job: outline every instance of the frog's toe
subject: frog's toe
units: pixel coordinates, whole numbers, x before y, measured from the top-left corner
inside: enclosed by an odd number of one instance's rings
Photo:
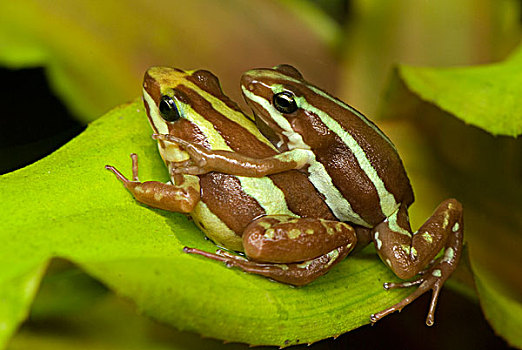
[[[402,288],[406,288],[417,285],[421,284],[424,280],[423,278],[418,278],[418,279],[411,281],[402,282],[398,283],[390,282],[386,282],[383,284],[383,288],[387,290],[391,289]]]
[[[383,287],[387,290],[391,289],[412,287],[418,285],[417,289],[401,301],[394,305],[370,316],[370,321],[374,323],[388,315],[396,311],[400,311],[419,297],[428,291],[432,290],[431,302],[426,320],[426,325],[431,326],[434,324],[435,314],[436,307],[441,288],[450,273],[441,269],[437,264],[427,270],[424,274],[420,276],[415,280],[398,283],[384,283]]]

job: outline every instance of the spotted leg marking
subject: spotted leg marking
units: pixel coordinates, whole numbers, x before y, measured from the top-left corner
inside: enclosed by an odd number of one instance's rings
[[[385,283],[383,288],[388,289],[409,287],[418,285],[417,289],[402,301],[386,309],[371,315],[370,320],[374,323],[389,314],[400,310],[426,292],[432,289],[432,296],[429,311],[425,322],[429,326],[434,324],[435,309],[440,291],[444,283],[456,268],[462,252],[463,234],[462,205],[454,199],[448,199],[440,204],[433,214],[421,227],[417,232],[411,235],[405,210],[401,209],[394,215],[374,229],[374,243],[382,260],[388,264],[397,276],[406,279],[419,275],[416,280],[400,283]],[[445,248],[444,255],[425,270],[423,270],[433,259],[442,248]]]

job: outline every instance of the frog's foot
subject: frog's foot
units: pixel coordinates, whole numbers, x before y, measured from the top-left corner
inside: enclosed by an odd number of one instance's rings
[[[138,182],[140,181],[138,177],[138,158],[137,154],[131,152],[130,156],[132,161],[132,172],[133,176],[132,178],[132,182]],[[105,169],[106,169],[114,173],[119,180],[126,186],[130,185],[131,181],[129,180],[114,167],[110,165],[105,165]]]
[[[207,252],[199,249],[185,246],[182,250],[186,253],[200,255],[211,259],[221,261],[227,263],[232,260],[243,261],[249,261],[244,257],[233,254],[221,249],[219,249],[214,253]]]
[[[308,284],[331,269],[337,263],[343,259],[352,249],[351,244],[339,247],[331,251],[316,258],[302,262],[296,263],[281,264],[269,263],[260,263],[248,260],[242,257],[220,250],[215,253],[210,253],[194,248],[185,247],[184,251],[188,253],[201,255],[211,259],[225,262],[228,267],[237,267],[248,273],[258,274],[270,278],[279,282],[298,286]]]
[[[432,295],[428,314],[426,320],[426,324],[431,327],[434,323],[435,311],[440,291],[445,281],[454,270],[446,269],[445,266],[438,263],[428,269],[416,279],[412,281],[397,283],[384,283],[383,287],[387,290],[398,288],[405,288],[419,285],[416,290],[400,302],[390,307],[370,316],[370,320],[372,324],[378,321],[384,317],[396,311],[401,311],[406,306],[431,289],[432,291]]]
[[[174,185],[170,183],[164,183],[156,181],[152,181],[140,182],[138,176],[138,156],[132,152],[131,156],[132,162],[132,181],[128,179],[114,167],[109,165],[104,166],[106,169],[114,173],[116,177],[120,180],[137,201],[153,207],[175,212],[187,213],[191,212],[200,200],[200,193],[199,180],[187,181],[184,185],[180,186]]]
[[[418,286],[416,290],[405,299],[393,306],[371,316],[372,323],[395,311],[399,311],[427,291],[432,290],[432,295],[429,312],[425,322],[430,327],[434,322],[434,314],[440,290],[446,280],[456,268],[462,251],[463,235],[462,207],[460,203],[452,198],[442,202],[437,208],[434,213],[415,233],[411,233],[405,208],[401,206],[396,213],[375,227],[373,231],[375,245],[382,260],[386,262],[397,276],[403,279],[407,279],[417,276],[417,279],[411,282],[397,283],[388,283],[383,286],[387,289]],[[445,249],[443,256],[434,262],[433,260],[441,248]],[[403,226],[398,225],[401,221]]]

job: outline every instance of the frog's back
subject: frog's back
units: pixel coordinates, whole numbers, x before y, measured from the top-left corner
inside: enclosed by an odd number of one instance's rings
[[[408,206],[414,201],[413,192],[407,175],[402,162],[393,144],[381,130],[363,115],[352,107],[323,92],[322,94],[317,93],[318,88],[308,85],[308,91],[305,98],[310,105],[316,107],[317,111],[307,112],[312,114],[309,118],[317,120],[311,124],[318,130],[319,122],[327,125],[331,131],[328,136],[333,140],[326,147],[317,149],[317,156],[323,163],[327,163],[334,183],[360,211],[361,215],[373,224],[377,223],[394,212],[400,204]],[[381,206],[382,215],[375,215],[375,208]],[[336,181],[336,179],[346,179],[348,178],[354,181]],[[320,134],[319,129],[316,135]]]
[[[298,148],[311,149],[315,154],[317,163],[312,163],[308,169],[312,180],[321,190],[339,219],[370,227],[376,225],[394,212],[401,205],[409,206],[413,201],[413,192],[401,160],[394,146],[382,131],[358,111],[327,93],[304,80],[300,73],[292,66],[283,65],[270,69],[256,69],[243,74],[242,85],[244,95],[260,120],[275,127],[286,142],[289,149]],[[285,107],[278,109],[275,104],[275,98],[280,95],[286,95],[290,106],[295,103],[293,107],[285,111]]]

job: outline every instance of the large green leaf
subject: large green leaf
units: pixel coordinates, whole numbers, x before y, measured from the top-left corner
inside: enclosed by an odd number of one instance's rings
[[[85,132],[65,146],[41,161],[0,178],[0,214],[0,240],[4,243],[0,249],[0,294],[6,295],[0,307],[1,323],[8,326],[0,328],[0,342],[4,344],[25,313],[41,274],[41,266],[53,256],[71,260],[121,295],[132,299],[143,313],[181,329],[195,331],[205,336],[251,344],[287,345],[312,342],[343,333],[369,322],[369,315],[403,298],[408,290],[385,292],[382,287],[383,282],[396,279],[375,255],[372,248],[346,259],[327,275],[305,287],[296,288],[224,267],[221,263],[183,253],[183,246],[188,245],[211,251],[217,248],[183,215],[148,208],[137,203],[112,174],[103,168],[108,163],[130,174],[130,152],[137,152],[140,157],[140,175],[142,179],[167,180],[167,175],[150,135],[142,104],[137,101],[112,111],[89,126]],[[8,317],[7,310],[20,316]]]

